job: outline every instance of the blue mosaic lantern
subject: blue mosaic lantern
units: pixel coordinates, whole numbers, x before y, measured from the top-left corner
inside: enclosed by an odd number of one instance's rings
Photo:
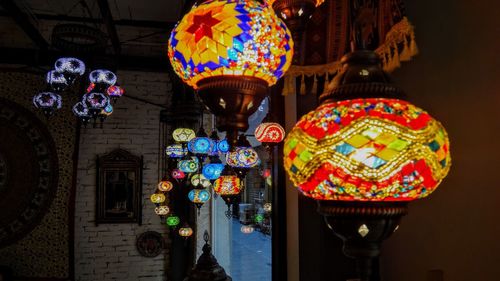
[[[195,138],[189,141],[188,146],[188,151],[192,153],[198,157],[202,161],[203,161],[205,157],[212,153],[215,144],[214,143],[212,139],[208,137],[207,133],[204,130],[202,126],[198,131]]]
[[[191,157],[191,159],[185,159],[178,162],[178,169],[185,173],[193,173],[197,171],[199,167],[199,163],[197,158],[195,157]]]
[[[195,188],[188,193],[188,199],[196,205],[198,209],[211,198],[211,193],[204,189],[199,189]]]
[[[225,139],[224,139],[217,142],[217,149],[222,153],[227,153],[229,151],[230,147],[230,146],[227,140]]]
[[[205,165],[202,170],[202,174],[209,180],[213,181],[219,178],[224,168],[224,164],[220,163],[212,163]]]

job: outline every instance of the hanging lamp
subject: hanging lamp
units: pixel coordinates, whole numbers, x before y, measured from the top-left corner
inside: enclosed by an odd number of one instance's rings
[[[215,144],[211,138],[209,138],[203,127],[203,123],[202,121],[202,125],[198,131],[195,138],[194,138],[188,142],[188,151],[192,153],[194,155],[199,158],[200,163],[203,163],[206,157],[208,157],[214,149]]]
[[[283,127],[279,123],[273,122],[265,122],[260,124],[256,127],[254,135],[257,140],[262,143],[266,146],[269,147],[275,144],[282,142],[285,137],[285,131]]]
[[[238,140],[235,147],[232,147],[230,151],[226,155],[226,162],[237,174],[242,180],[245,177],[249,170],[251,168],[255,167],[260,164],[260,159],[258,154],[248,141],[245,135],[241,134],[238,138]]]
[[[267,94],[268,87],[276,83],[278,79],[282,77],[291,64],[293,44],[290,33],[285,25],[267,5],[262,4],[255,0],[215,0],[205,2],[193,7],[183,18],[174,29],[171,34],[168,47],[168,54],[174,70],[184,82],[196,89],[203,102],[217,117],[217,126],[220,131],[227,131],[227,137],[230,143],[235,144],[239,131],[246,131],[248,127],[248,117],[257,110],[258,106]]]
[[[284,165],[290,179],[303,195],[318,200],[318,210],[334,233],[344,241],[344,254],[357,260],[358,278],[363,281],[378,280],[377,270],[372,270],[373,260],[379,256],[381,244],[398,228],[401,218],[406,215],[408,202],[428,196],[435,190],[449,171],[451,163],[448,136],[443,126],[426,112],[405,100],[401,89],[392,84],[387,73],[382,70],[380,58],[372,51],[360,49],[357,43],[357,49],[343,57],[341,70],[319,98],[320,106],[301,118],[285,139],[284,150]]]
[[[165,223],[168,227],[175,228],[179,225],[180,221],[180,219],[177,215],[170,213],[172,214],[168,215],[165,221]]]
[[[325,1],[323,0],[267,0],[267,4],[273,8],[276,13],[285,23],[290,30],[295,44],[294,60],[294,64],[299,63],[299,58],[300,48],[307,25],[315,10],[319,6]]]
[[[243,189],[241,180],[231,167],[226,166],[222,172],[221,176],[217,179],[215,181],[213,185],[214,190],[216,194],[220,195],[226,204],[228,208],[226,212],[226,217],[230,218],[232,214],[230,209],[232,204],[236,202],[241,191]]]

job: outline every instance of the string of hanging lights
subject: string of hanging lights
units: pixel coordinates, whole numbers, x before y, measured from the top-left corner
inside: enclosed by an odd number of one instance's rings
[[[101,69],[90,71],[88,79],[90,83],[86,91],[82,96],[80,101],[75,104],[72,108],[74,115],[80,119],[85,126],[91,119],[94,119],[94,126],[97,119],[103,122],[107,117],[113,113],[113,108],[111,101],[116,102],[116,100],[124,94],[124,90],[120,86],[116,85],[117,79],[116,75],[112,71]],[[83,76],[86,70],[84,62],[76,58],[66,57],[57,59],[54,65],[55,69],[48,72],[46,76],[47,89],[37,94],[33,98],[33,105],[40,110],[48,117],[52,116],[56,111],[62,107],[62,98],[61,93],[63,92],[75,82],[77,78]]]

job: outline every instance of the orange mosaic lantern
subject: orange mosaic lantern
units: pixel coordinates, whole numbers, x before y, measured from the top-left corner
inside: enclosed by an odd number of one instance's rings
[[[293,41],[290,33],[286,26],[270,7],[255,0],[214,0],[204,2],[192,8],[171,32],[168,48],[168,55],[174,70],[185,83],[198,90],[201,99],[217,118],[217,126],[220,131],[228,131],[227,138],[232,145],[236,141],[239,131],[246,131],[248,127],[248,117],[256,111],[268,92],[268,87],[276,83],[290,67],[293,55]]]

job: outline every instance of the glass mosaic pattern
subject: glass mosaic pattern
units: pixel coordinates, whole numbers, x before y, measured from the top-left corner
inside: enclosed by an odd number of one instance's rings
[[[184,82],[196,89],[198,81],[204,78],[218,76],[244,76],[260,78],[272,86],[281,78],[290,66],[293,54],[293,43],[290,32],[270,7],[253,0],[248,1],[238,0],[211,0],[194,7],[178,24],[171,33],[168,48],[168,55],[175,72],[179,75]]]
[[[226,154],[226,162],[229,166],[237,168],[251,168],[256,166],[260,164],[260,160],[257,152],[253,148],[249,147],[238,147],[233,151],[231,151]]]
[[[305,195],[316,199],[337,200],[407,201],[428,196],[448,173],[451,162],[448,136],[443,126],[426,112],[405,101],[390,99],[359,99],[325,104],[302,117],[287,137],[284,146],[284,165],[292,181]]]
[[[267,123],[263,123],[258,126],[257,127],[254,134],[256,139],[260,142],[263,143],[278,143],[282,141],[284,139],[285,135],[285,131],[281,125],[277,123],[273,123],[269,122]]]
[[[190,201],[196,204],[203,204],[207,202],[210,198],[211,197],[210,192],[204,189],[193,189],[188,193],[188,197]]]
[[[214,141],[207,137],[195,137],[195,138],[188,142],[188,151],[194,154],[206,155],[210,154],[214,148]]]
[[[226,195],[230,196],[232,195],[236,195],[240,193],[242,187],[240,178],[239,178],[235,175],[226,175],[224,176],[220,176],[215,182],[213,186],[215,192],[220,195]]]
[[[172,135],[175,141],[181,143],[185,143],[195,138],[195,133],[192,129],[186,128],[178,128],[173,131]]]

